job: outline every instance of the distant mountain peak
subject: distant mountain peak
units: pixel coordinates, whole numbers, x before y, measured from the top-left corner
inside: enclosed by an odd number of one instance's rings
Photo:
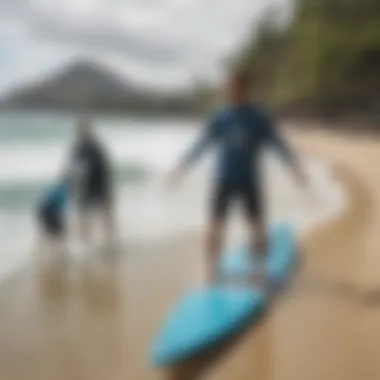
[[[131,81],[124,78],[104,65],[92,61],[82,60],[80,61],[73,62],[51,76],[49,82],[57,83],[61,82],[62,84],[75,86],[80,83],[89,87],[96,91],[97,90],[104,91],[106,90],[111,91],[124,92],[123,93],[140,92],[138,86]]]
[[[158,112],[173,113],[194,113],[199,104],[186,92],[173,94],[172,97],[165,93],[156,93],[142,88],[132,81],[121,76],[105,65],[87,60],[80,60],[71,63],[53,72],[44,80],[22,88],[8,95],[2,103],[3,107],[25,108],[60,109],[88,109],[114,111]]]

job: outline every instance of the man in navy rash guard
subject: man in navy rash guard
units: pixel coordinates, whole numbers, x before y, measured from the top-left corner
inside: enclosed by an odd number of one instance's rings
[[[302,185],[306,184],[306,176],[295,154],[278,132],[272,121],[258,105],[251,103],[250,98],[252,87],[252,81],[248,73],[238,71],[233,73],[229,81],[228,92],[228,100],[230,104],[215,115],[209,123],[205,131],[195,145],[184,157],[179,164],[169,175],[169,181],[174,184],[180,180],[185,171],[193,165],[210,146],[215,145],[217,149],[217,164],[214,181],[214,188],[211,203],[211,219],[207,239],[207,265],[208,281],[214,281],[217,276],[218,260],[222,245],[226,219],[231,203],[236,200],[242,204],[252,233],[255,237],[253,251],[257,252],[259,258],[265,259],[266,245],[267,247],[264,201],[262,191],[261,159],[263,148],[268,147],[274,148],[291,169],[297,181]],[[265,268],[262,268],[260,283],[265,279]],[[264,261],[260,262],[264,267]]]

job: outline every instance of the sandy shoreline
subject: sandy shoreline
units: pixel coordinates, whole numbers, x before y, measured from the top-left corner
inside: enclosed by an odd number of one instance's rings
[[[318,226],[302,238],[302,266],[289,290],[279,299],[259,326],[240,339],[224,357],[207,367],[208,362],[194,363],[181,374],[182,379],[192,371],[202,369],[202,378],[218,380],[231,379],[328,380],[373,379],[380,378],[380,363],[377,357],[380,352],[379,304],[369,296],[375,295],[380,286],[380,178],[377,174],[377,164],[380,160],[380,141],[319,132],[307,132],[295,131],[293,139],[304,151],[331,161],[349,191],[350,203],[343,215]],[[201,264],[201,236],[189,236],[176,241],[156,247],[156,254],[150,254],[148,244],[130,247],[127,253],[114,259],[99,258],[77,265],[55,267],[29,266],[19,271],[0,286],[0,378],[6,380],[72,380],[124,379],[133,380],[164,379],[167,374],[148,367],[147,356],[151,341],[172,304],[194,280],[194,274]]]

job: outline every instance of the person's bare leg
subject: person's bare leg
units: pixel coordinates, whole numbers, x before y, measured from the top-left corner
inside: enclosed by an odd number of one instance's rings
[[[225,223],[222,221],[213,221],[210,225],[207,235],[206,244],[206,281],[209,283],[215,282],[218,278],[219,272],[219,260],[223,242],[225,230]]]
[[[50,235],[44,231],[40,229],[38,236],[38,238],[37,243],[35,248],[36,250],[36,256],[37,260],[35,262],[36,266],[39,271],[52,256],[53,248],[53,247]]]
[[[47,248],[47,237],[45,232],[41,229],[40,228],[37,232],[37,234],[35,243],[34,247],[34,251],[37,255],[41,255],[46,252]]]
[[[115,213],[112,204],[109,205],[107,204],[102,211],[102,221],[104,230],[105,242],[108,248],[112,249],[115,247],[116,239]]]
[[[255,271],[253,280],[255,284],[261,288],[265,291],[266,290],[267,276],[267,255],[268,245],[266,225],[263,221],[254,221],[251,227],[252,241],[252,252],[254,253],[255,265]]]
[[[65,230],[61,235],[57,237],[58,251],[58,255],[61,257],[59,258],[63,260],[67,259],[67,257],[69,253],[69,241],[68,232]]]
[[[87,250],[89,246],[90,241],[91,223],[91,217],[90,213],[86,210],[81,210],[78,217],[79,219],[79,235],[81,242],[83,246],[82,248]]]

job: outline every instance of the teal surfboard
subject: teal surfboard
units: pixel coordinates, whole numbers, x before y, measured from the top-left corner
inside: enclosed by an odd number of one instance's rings
[[[269,302],[260,290],[247,286],[233,286],[225,284],[222,283],[205,289],[198,289],[190,290],[180,301],[169,316],[154,342],[151,353],[151,360],[155,366],[163,366],[181,362],[201,353],[234,335],[248,322],[254,323]],[[287,278],[294,263],[296,250],[293,230],[289,224],[281,223],[273,226],[270,231],[270,239],[268,255],[268,275],[271,283],[280,284]],[[229,276],[249,276],[254,269],[254,263],[248,245],[225,253],[220,263],[221,278]]]
[[[278,223],[270,228],[269,235],[270,239],[267,260],[267,267],[269,279],[272,284],[280,285],[287,277],[295,262],[296,246],[295,236],[291,225],[287,223]],[[238,275],[243,276],[248,276],[252,274],[254,269],[253,255],[250,254],[248,245],[226,252],[221,261],[221,274],[226,277]]]

